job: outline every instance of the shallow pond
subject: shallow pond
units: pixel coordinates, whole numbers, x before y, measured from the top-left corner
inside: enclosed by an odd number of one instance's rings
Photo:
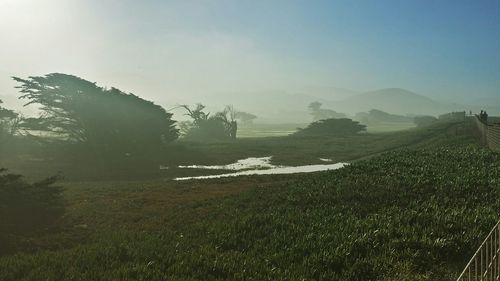
[[[225,170],[242,170],[249,169],[270,168],[274,168],[279,167],[270,163],[272,157],[271,156],[267,157],[250,157],[245,159],[239,160],[235,163],[230,164],[226,165],[215,165],[211,166],[197,165],[182,166],[178,166],[178,168],[204,169]]]
[[[176,180],[205,179],[240,176],[247,175],[259,175],[284,174],[305,173],[339,169],[349,164],[347,163],[323,164],[296,166],[277,166],[270,163],[271,157],[267,157],[255,158],[250,158],[239,160],[235,163],[227,165],[207,166],[196,165],[184,166],[179,166],[179,168],[207,169],[228,170],[234,170],[238,172],[224,174],[186,177],[180,177],[174,179]]]

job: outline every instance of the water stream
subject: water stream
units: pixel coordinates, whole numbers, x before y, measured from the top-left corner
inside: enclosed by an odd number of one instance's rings
[[[239,160],[235,163],[227,165],[204,166],[200,165],[180,166],[178,167],[180,168],[228,170],[235,170],[236,172],[223,174],[186,177],[179,177],[174,179],[179,181],[183,180],[200,179],[210,179],[228,177],[232,177],[248,175],[259,175],[284,174],[305,173],[339,169],[349,164],[347,163],[321,164],[297,166],[277,166],[270,163],[271,157],[264,157],[258,158],[253,157]]]

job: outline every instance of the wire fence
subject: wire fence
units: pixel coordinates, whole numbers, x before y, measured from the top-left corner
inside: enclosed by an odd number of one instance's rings
[[[475,253],[458,278],[457,281],[487,281],[500,280],[500,221],[498,221]]]
[[[476,115],[475,117],[476,124],[479,131],[480,137],[482,143],[487,146],[491,149],[496,151],[500,151],[500,125],[498,117],[489,118],[494,122],[490,123]]]

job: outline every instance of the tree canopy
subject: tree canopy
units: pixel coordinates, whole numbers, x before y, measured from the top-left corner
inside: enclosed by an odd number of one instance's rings
[[[236,138],[237,130],[237,123],[235,119],[235,112],[233,106],[226,106],[223,111],[218,112],[214,114],[204,112],[205,106],[201,104],[197,104],[195,108],[191,109],[188,105],[181,105],[188,112],[185,114],[192,118],[192,121],[182,124],[182,129],[185,138],[193,140],[216,140],[232,138]]]
[[[253,120],[257,118],[257,116],[248,112],[236,111],[235,114],[235,118],[239,120],[245,125],[249,125],[253,123]]]
[[[366,130],[366,126],[347,118],[335,119],[326,119],[317,121],[310,124],[304,129],[300,129],[293,135],[300,136],[328,136],[349,135],[353,135]]]
[[[17,117],[17,114],[13,111],[5,108],[1,106],[0,107],[0,119],[7,118],[13,118]],[[4,103],[2,102],[4,101],[0,100],[0,104]]]
[[[322,103],[316,101],[309,104],[308,107],[309,110],[311,115],[313,116],[313,120],[316,121],[324,119],[333,118],[345,118],[346,116],[345,114],[337,112],[333,110],[329,109],[324,109],[320,107],[322,107]]]
[[[135,95],[125,93],[116,88],[109,89],[97,86],[96,84],[72,75],[54,73],[43,76],[31,77],[24,79],[13,77],[14,80],[21,84],[17,87],[23,95],[20,97],[28,100],[26,105],[35,104],[39,105],[41,113],[38,117],[25,119],[22,124],[23,128],[31,132],[38,132],[38,135],[49,136],[68,141],[89,145],[101,152],[133,153],[147,149],[156,149],[163,144],[177,138],[178,133],[171,118],[172,114],[165,111],[162,107]]]
[[[2,150],[2,147],[6,139],[13,136],[17,131],[19,122],[19,117],[17,113],[13,111],[0,106],[0,150]],[[0,100],[0,105],[2,102],[2,100]]]

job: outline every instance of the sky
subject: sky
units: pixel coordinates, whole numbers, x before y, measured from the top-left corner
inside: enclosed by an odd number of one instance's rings
[[[181,102],[194,102],[201,97],[208,98],[219,93],[230,93],[234,96],[281,91],[292,93],[306,92],[310,89],[335,87],[363,91],[392,87],[404,88],[439,100],[462,101],[476,98],[500,96],[500,0],[350,0],[247,0],[183,0],[177,1],[143,0],[0,0],[0,98],[11,101],[17,94],[11,76],[37,76],[55,72],[73,74],[105,86],[113,86],[167,106]]]

